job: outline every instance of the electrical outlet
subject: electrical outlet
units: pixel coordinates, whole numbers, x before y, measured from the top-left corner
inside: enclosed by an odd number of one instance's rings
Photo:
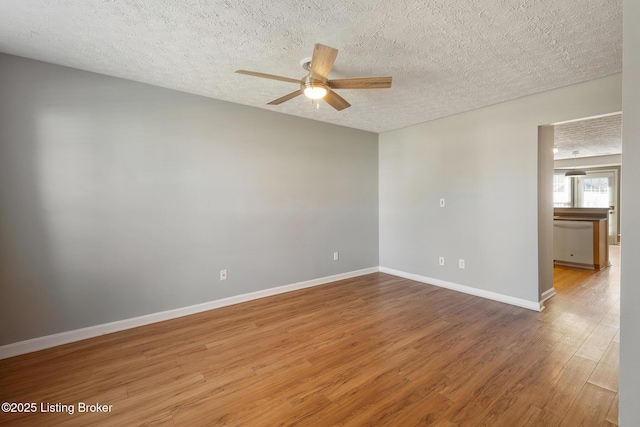
[[[440,266],[444,266],[445,264],[445,258],[443,257],[439,257],[439,264]]]
[[[459,267],[460,269],[464,269],[465,267],[465,260],[463,259],[459,259]]]
[[[333,260],[335,261],[339,260],[339,252],[334,252],[333,255]]]
[[[225,269],[221,270],[220,271],[220,280],[227,280],[227,270]]]
[[[439,204],[441,208],[444,208],[445,206],[445,199],[443,198],[441,198]]]

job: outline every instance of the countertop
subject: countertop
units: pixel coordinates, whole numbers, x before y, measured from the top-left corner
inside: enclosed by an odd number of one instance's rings
[[[602,221],[607,219],[605,218],[597,217],[575,216],[554,216],[554,220],[561,220],[582,221]]]

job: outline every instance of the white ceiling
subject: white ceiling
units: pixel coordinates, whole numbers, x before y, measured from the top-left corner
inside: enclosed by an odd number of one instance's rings
[[[622,0],[369,0],[365,1],[231,0],[1,0],[0,5],[0,52],[36,59],[312,119],[375,132],[383,132],[543,91],[620,72],[622,63]],[[304,96],[277,106],[266,106],[267,102],[297,89],[295,84],[234,74],[236,68],[300,78],[305,74],[298,61],[311,55],[314,43],[322,43],[340,50],[330,78],[393,75],[393,88],[377,90],[339,90],[353,106],[338,113],[323,102],[317,111]]]
[[[574,159],[573,151],[578,151],[576,158],[610,155],[622,153],[622,113],[608,116],[577,121],[556,125],[554,131],[554,143],[558,151],[554,156],[554,160],[569,159]]]

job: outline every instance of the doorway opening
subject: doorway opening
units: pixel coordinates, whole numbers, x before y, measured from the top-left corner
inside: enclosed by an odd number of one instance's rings
[[[547,299],[546,306],[553,318],[554,328],[566,335],[561,339],[577,348],[573,356],[590,365],[586,386],[614,395],[610,411],[611,420],[617,420],[620,334],[620,215],[622,162],[621,112],[607,115],[539,127],[538,168],[539,295],[541,303]],[[563,208],[568,211],[584,208],[600,212],[607,221],[606,235],[602,235],[600,242],[607,241],[610,265],[600,270],[554,265],[554,208]],[[583,175],[565,176],[566,172],[573,169],[584,171]],[[564,218],[566,223],[572,222],[573,218]],[[563,218],[559,216],[557,220],[561,224]]]

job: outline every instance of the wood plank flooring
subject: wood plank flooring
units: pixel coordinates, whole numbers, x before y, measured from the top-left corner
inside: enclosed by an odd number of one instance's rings
[[[38,403],[36,413],[0,413],[0,425],[50,426],[211,425],[254,426],[298,425],[305,426],[415,426],[608,426],[618,424],[619,248],[611,248],[613,266],[600,272],[555,267],[556,296],[547,302],[547,308],[540,313],[378,273],[197,314],[0,361],[0,402]],[[110,413],[78,413],[79,403],[112,405]],[[41,403],[73,405],[74,413],[41,412]]]

